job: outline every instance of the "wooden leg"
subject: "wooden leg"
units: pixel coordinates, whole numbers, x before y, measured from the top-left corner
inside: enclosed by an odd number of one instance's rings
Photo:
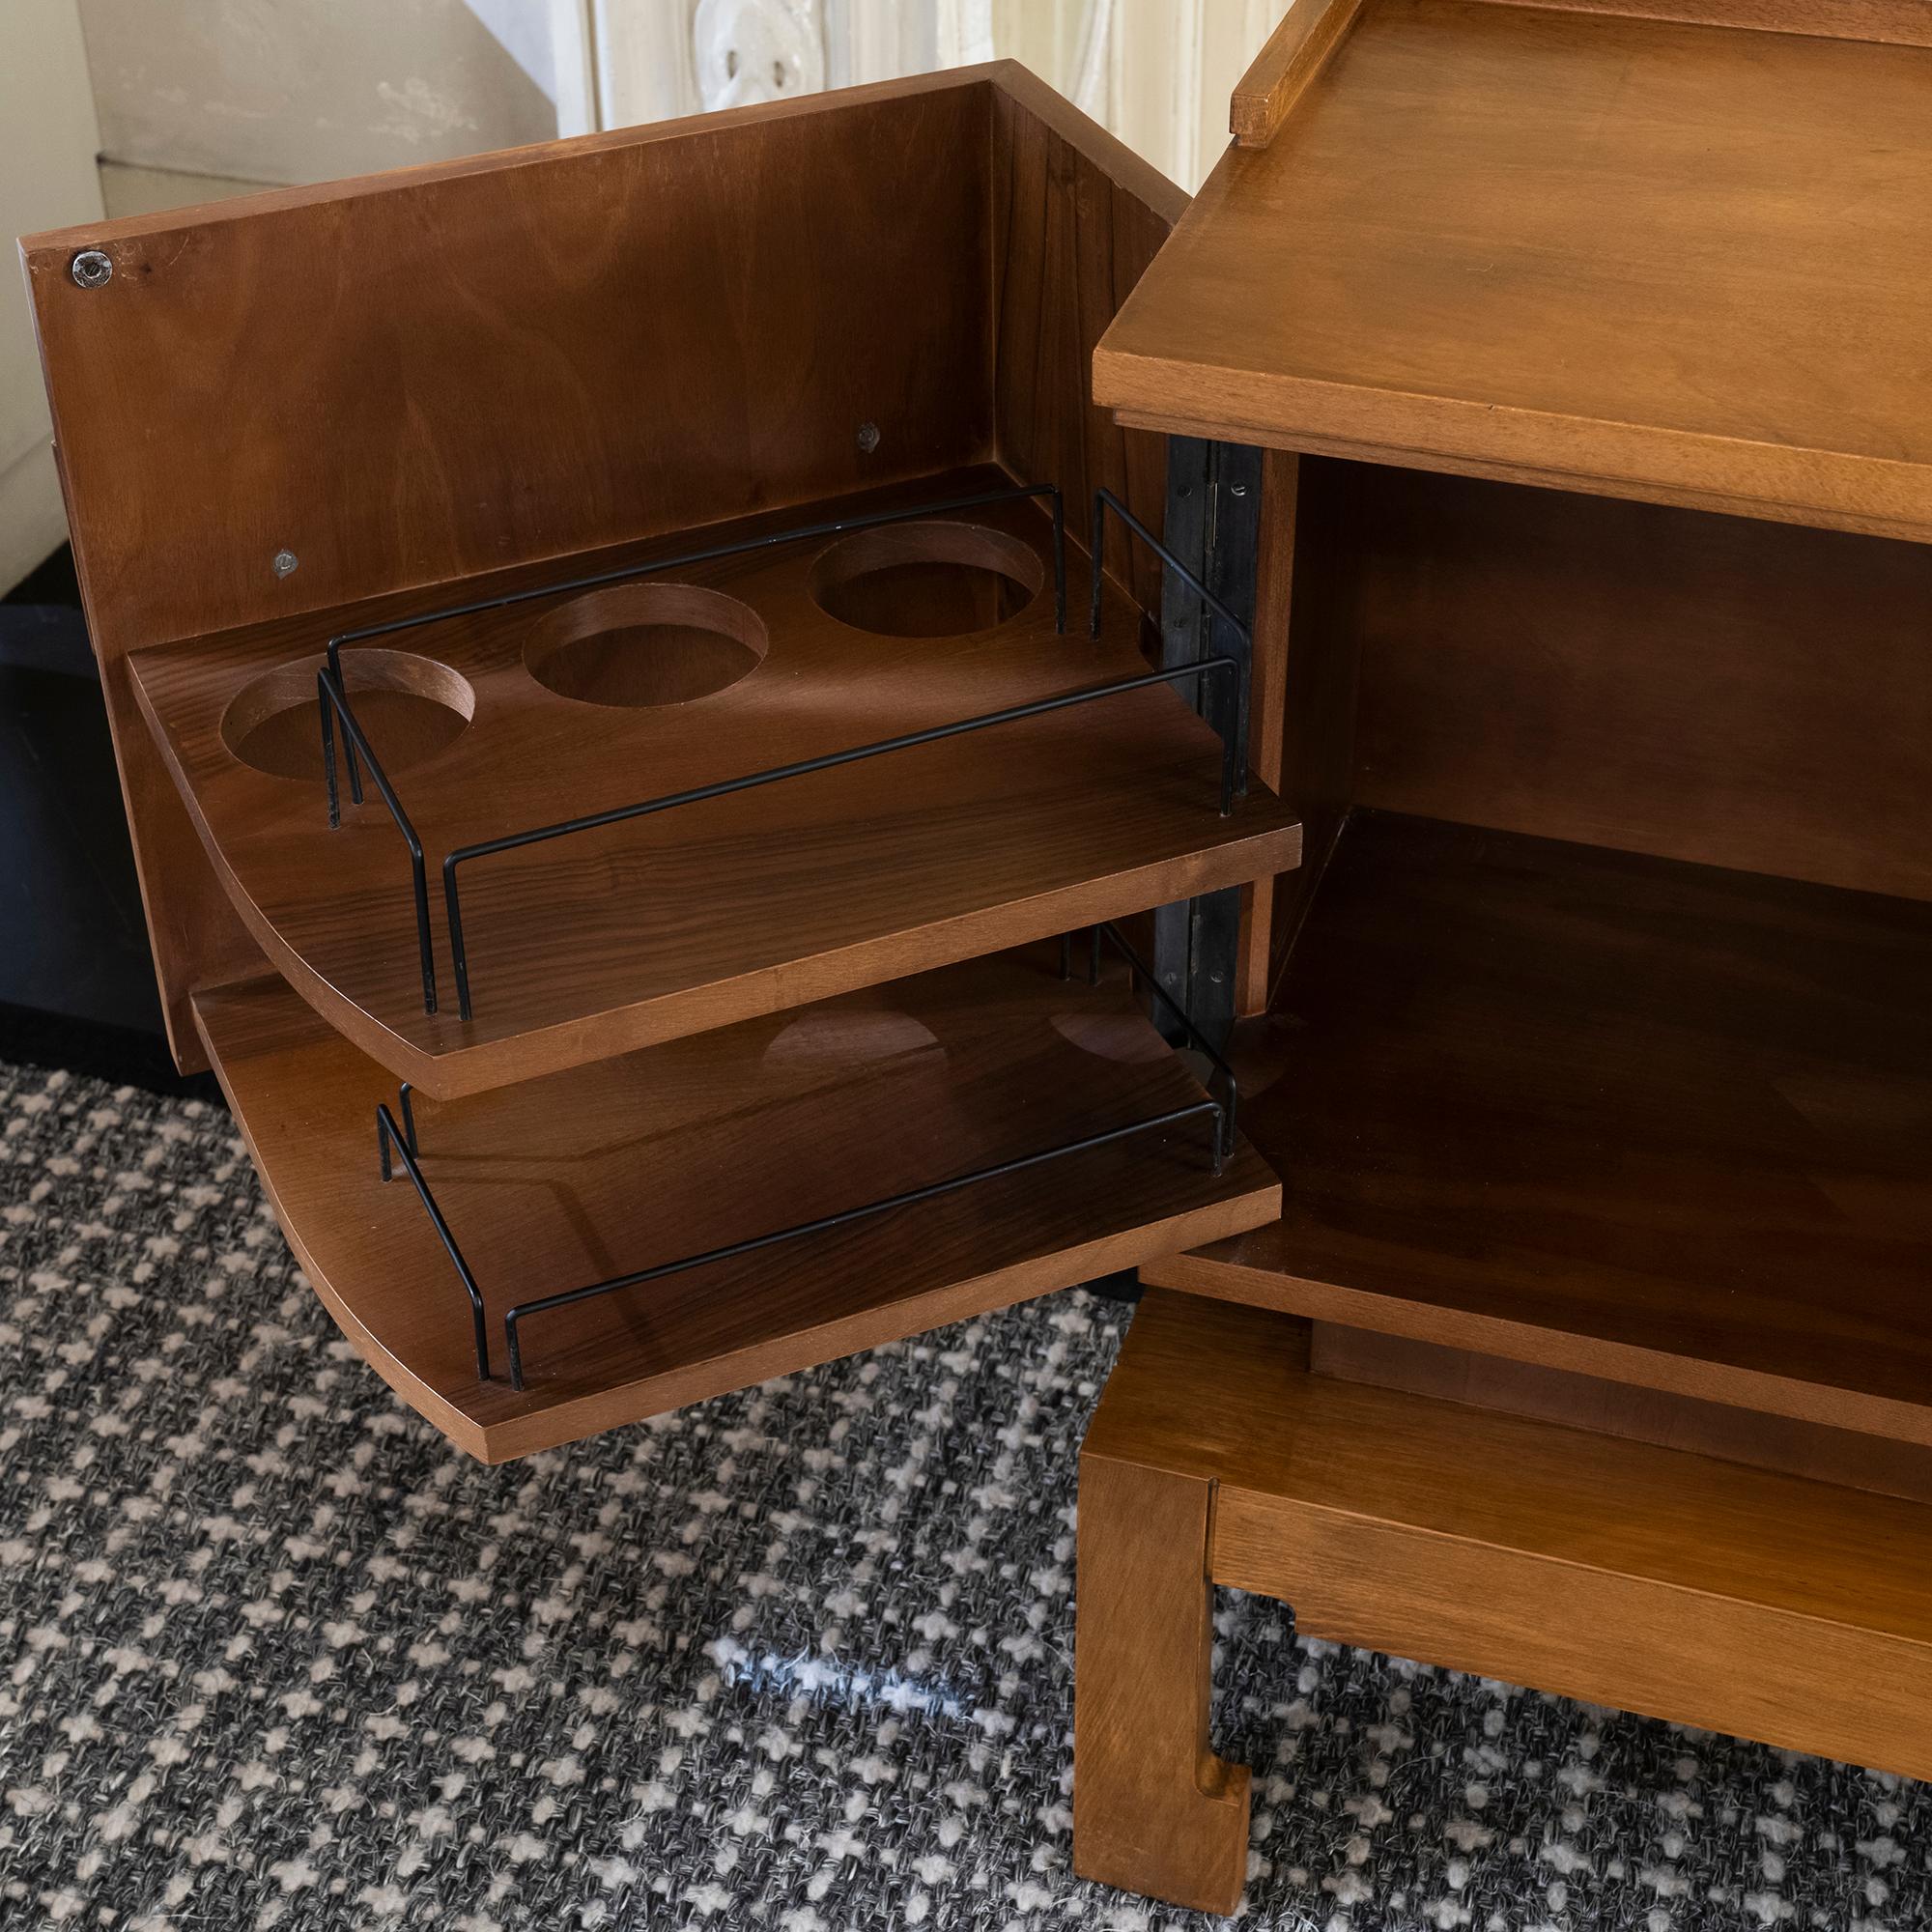
[[[1080,1876],[1191,1908],[1227,1915],[1238,1905],[1246,1874],[1250,1772],[1214,1757],[1208,1740],[1211,1629],[1208,1565],[1210,1482],[1087,1453],[1081,1462],[1078,1542],[1073,1860]]]

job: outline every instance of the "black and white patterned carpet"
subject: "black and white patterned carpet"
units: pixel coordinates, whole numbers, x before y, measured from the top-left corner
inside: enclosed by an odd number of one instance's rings
[[[0,1065],[0,1925],[149,1932],[539,1928],[1153,1928],[1177,1915],[1076,1882],[1068,1872],[1075,1450],[1125,1311],[1079,1293],[1055,1298],[495,1471],[453,1453],[356,1362],[299,1280],[221,1110]],[[1915,1932],[1932,1923],[1932,1790],[1293,1638],[1277,1605],[1226,1598],[1216,1742],[1259,1770],[1248,1925],[1374,1932],[1682,1932],[1783,1926]]]

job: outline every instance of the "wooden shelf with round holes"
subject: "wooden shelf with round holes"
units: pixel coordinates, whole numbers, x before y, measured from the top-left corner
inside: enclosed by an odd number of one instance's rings
[[[374,789],[328,825],[315,682],[324,639],[370,619],[366,611],[329,612],[137,655],[131,666],[140,701],[209,855],[250,931],[292,984],[363,1051],[432,1094],[451,1097],[1291,868],[1299,846],[1294,816],[1259,786],[1221,816],[1222,745],[1179,690],[1155,686],[475,862],[465,874],[464,927],[474,1017],[456,1012],[438,857],[464,845],[1146,673],[1139,606],[1108,585],[1099,639],[1087,636],[1084,556],[1069,561],[1067,630],[1056,630],[1050,522],[1037,502],[1019,499],[769,550],[423,626],[341,652],[347,691],[428,855],[439,1009],[426,1013],[407,847]],[[982,493],[1011,479],[977,469],[792,516],[794,525]],[[591,554],[551,574],[586,576],[639,561],[637,550]],[[757,534],[737,524],[674,540],[668,555]]]

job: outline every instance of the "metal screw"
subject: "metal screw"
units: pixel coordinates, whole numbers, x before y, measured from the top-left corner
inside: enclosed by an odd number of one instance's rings
[[[860,425],[857,434],[857,443],[861,453],[869,455],[877,449],[881,440],[879,428],[875,422],[867,420]]]
[[[109,257],[99,249],[90,249],[76,253],[71,265],[71,278],[78,287],[91,290],[104,286],[112,277],[113,266]]]
[[[285,547],[277,552],[272,560],[272,566],[276,576],[284,579],[297,569],[298,562],[297,554]]]

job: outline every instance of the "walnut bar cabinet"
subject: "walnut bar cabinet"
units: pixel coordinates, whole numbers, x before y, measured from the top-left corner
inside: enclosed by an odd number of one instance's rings
[[[1234,99],[1235,143],[1100,340],[1095,397],[1193,463],[1260,474],[1252,723],[1256,766],[1306,826],[1305,863],[1248,895],[1232,1046],[1245,1130],[1284,1185],[1274,1221],[1141,1270],[1153,1285],[1085,1446],[1080,1529],[1075,1862],[1087,1874],[1194,1906],[1232,1910],[1247,1870],[1247,1774],[1215,1758],[1208,1733],[1208,1582],[1278,1594],[1309,1633],[1916,1776],[1932,1776],[1932,6],[1914,0],[1298,0]]]
[[[1091,354],[1185,199],[1017,67],[1001,65],[29,239],[22,244],[74,541],[177,1060],[218,1073],[292,1247],[344,1333],[404,1398],[470,1453],[502,1460],[1272,1221],[1280,1188],[1240,1134],[1228,1064],[1240,896],[1298,862],[1295,816],[1248,774],[1255,495],[1167,524],[1168,439],[1117,425],[1090,397]]]

